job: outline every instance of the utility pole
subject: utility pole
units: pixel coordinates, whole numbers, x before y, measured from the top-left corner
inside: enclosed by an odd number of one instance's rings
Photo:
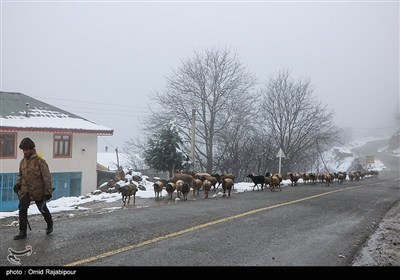
[[[116,151],[117,165],[117,169],[120,170],[119,160],[118,151],[118,147],[114,150]]]
[[[327,173],[328,172],[329,174],[329,171],[322,156],[322,154],[319,147],[318,139],[316,139],[316,143],[317,149],[321,159]]]
[[[193,107],[192,112],[192,119],[191,136],[191,155],[192,167],[194,167],[194,163],[195,149],[195,110]]]

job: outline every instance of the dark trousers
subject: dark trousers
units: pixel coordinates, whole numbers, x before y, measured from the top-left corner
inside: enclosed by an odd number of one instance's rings
[[[19,204],[19,229],[23,231],[27,231],[27,214],[30,203],[29,193],[20,199]],[[50,212],[46,204],[46,200],[42,199],[44,200],[36,201],[35,202],[41,214],[43,215],[44,219],[48,225],[52,224],[52,217]]]

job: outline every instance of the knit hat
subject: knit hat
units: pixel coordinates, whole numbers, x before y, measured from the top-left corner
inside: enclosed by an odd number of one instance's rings
[[[31,149],[35,148],[35,145],[33,141],[29,138],[23,138],[19,146],[20,149]]]

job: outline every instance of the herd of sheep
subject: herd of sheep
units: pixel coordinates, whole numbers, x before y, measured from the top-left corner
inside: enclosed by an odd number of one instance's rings
[[[167,180],[158,178],[154,178],[153,187],[156,201],[161,198],[163,189],[167,192],[169,201],[173,199],[173,195],[176,191],[176,198],[186,201],[192,188],[193,197],[199,196],[201,188],[204,192],[204,198],[208,198],[209,192],[217,190],[220,185],[223,191],[223,196],[230,195],[234,185],[235,177],[231,174],[225,174],[221,175],[217,174],[199,173],[190,170],[174,171],[173,177]],[[265,175],[248,174],[246,177],[251,179],[254,184],[253,189],[260,186],[262,191],[266,187],[272,191],[277,190],[281,191],[281,185],[283,180],[289,179],[292,186],[296,186],[301,178],[304,184],[322,182],[329,186],[331,182],[336,181],[341,184],[347,179],[350,181],[357,181],[368,175],[378,175],[378,171],[352,171],[354,172],[317,173],[299,173],[273,174],[267,172]],[[118,191],[122,196],[123,205],[129,204],[132,195],[134,204],[136,193],[141,186],[137,183],[142,179],[134,176],[125,177],[125,173],[122,171],[116,173],[114,179],[110,180],[106,186],[108,191]],[[116,184],[116,182],[125,182],[122,184]]]

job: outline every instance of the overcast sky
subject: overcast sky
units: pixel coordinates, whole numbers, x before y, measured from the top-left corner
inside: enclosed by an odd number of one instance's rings
[[[349,127],[361,132],[371,129],[375,131],[396,131],[395,114],[399,109],[399,1],[343,1],[293,1],[289,2],[261,1],[175,1],[7,1],[1,0],[1,62],[0,89],[4,91],[20,92],[88,119],[97,123],[114,129],[114,136],[99,138],[99,150],[107,145],[111,148],[121,147],[128,138],[136,138],[144,128],[140,124],[150,102],[149,95],[166,87],[166,80],[181,64],[182,59],[192,58],[195,51],[216,47],[232,49],[248,70],[257,75],[260,87],[273,75],[284,69],[289,69],[293,78],[308,78],[313,86],[315,95],[335,113],[335,123],[342,128]]]

